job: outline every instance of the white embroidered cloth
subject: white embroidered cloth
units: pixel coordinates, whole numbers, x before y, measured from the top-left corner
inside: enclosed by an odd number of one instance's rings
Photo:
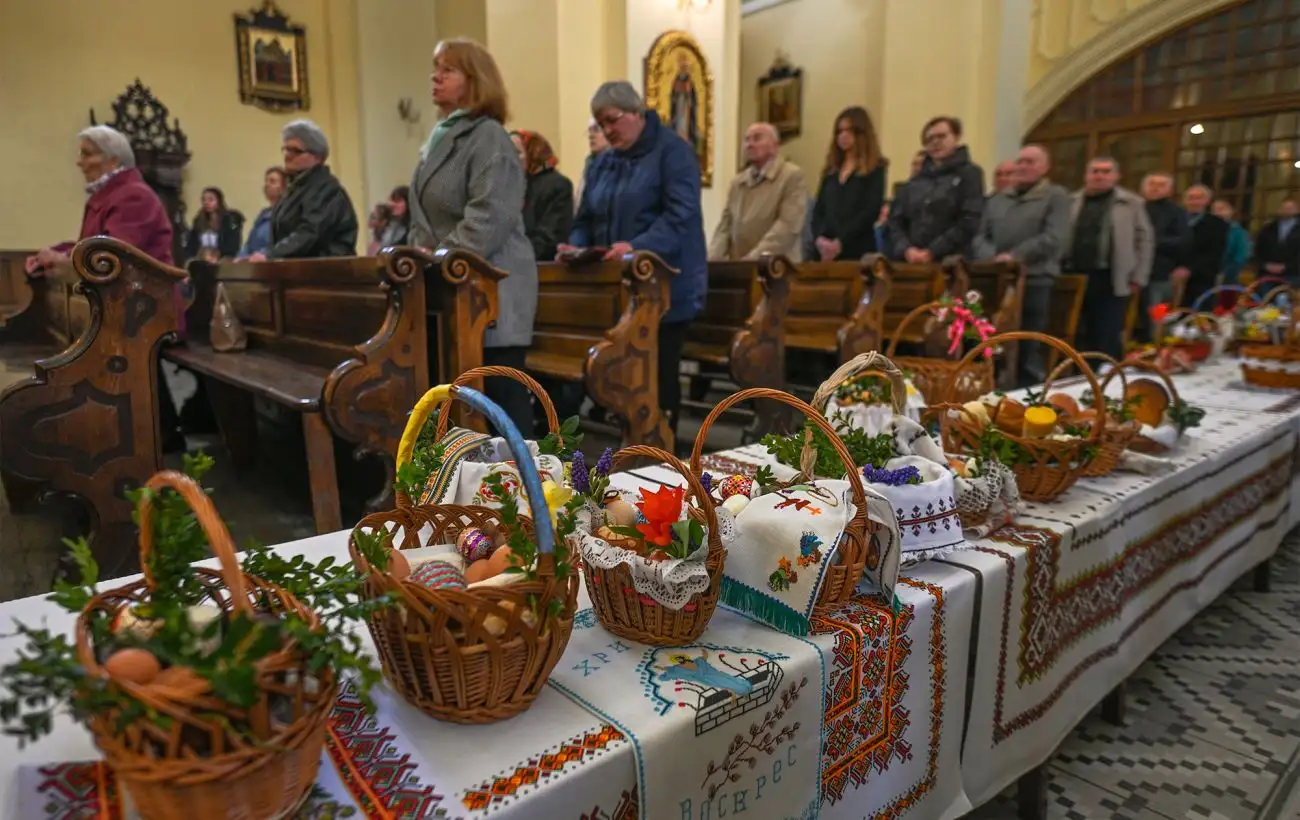
[[[604,569],[612,569],[623,564],[628,567],[636,592],[650,597],[663,606],[673,610],[681,610],[694,595],[708,588],[710,581],[705,563],[708,547],[708,535],[706,527],[704,543],[684,559],[652,560],[627,549],[613,545],[593,534],[593,515],[601,515],[588,508],[579,511],[577,531],[569,538],[581,552],[585,563]]]

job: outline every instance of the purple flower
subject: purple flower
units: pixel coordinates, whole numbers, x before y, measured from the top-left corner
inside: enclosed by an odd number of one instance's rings
[[[607,447],[600,457],[595,467],[596,475],[603,478],[608,476],[612,470],[613,453],[613,449]]]
[[[585,462],[585,456],[581,450],[577,450],[573,455],[571,469],[571,477],[572,487],[575,492],[585,495],[590,494],[590,474]]]
[[[863,479],[869,483],[889,486],[902,486],[922,483],[922,478],[917,466],[908,466],[893,470],[882,468],[877,468],[869,464],[862,468]]]
[[[709,472],[705,471],[700,476],[700,482],[706,493],[712,493],[712,478]]]

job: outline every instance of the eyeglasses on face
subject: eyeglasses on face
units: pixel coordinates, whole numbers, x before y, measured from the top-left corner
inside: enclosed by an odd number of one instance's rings
[[[613,127],[621,121],[626,116],[627,112],[621,111],[615,114],[603,117],[597,119],[597,126],[602,130],[607,130]]]
[[[926,144],[941,142],[951,137],[953,133],[946,131],[936,131],[925,135],[923,142]]]
[[[282,150],[283,154],[291,157],[295,157],[308,153],[305,149],[289,145],[283,145]]]

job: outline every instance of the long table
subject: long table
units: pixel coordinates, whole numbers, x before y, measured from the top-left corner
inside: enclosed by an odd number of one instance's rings
[[[1294,394],[1245,390],[1235,364],[1223,362],[1177,380],[1185,398],[1208,409],[1203,426],[1189,435],[1172,457],[1176,470],[1156,477],[1122,473],[1081,482],[1052,504],[1027,504],[1015,524],[942,559],[906,567],[898,590],[903,606],[896,615],[863,594],[808,636],[816,650],[785,662],[786,678],[822,676],[825,685],[823,751],[819,766],[822,818],[956,818],[1048,759],[1071,728],[1167,638],[1243,574],[1270,557],[1297,516],[1300,413]],[[349,763],[377,770],[404,759],[404,779],[394,780],[392,796],[417,792],[432,817],[625,818],[634,816],[641,779],[635,741],[555,687],[548,687],[528,712],[503,724],[460,727],[431,721],[382,689],[368,731],[384,743],[355,743]],[[94,759],[94,748],[84,730],[63,719],[53,735],[17,754],[10,739],[0,740],[0,805],[9,818],[33,773],[16,766]],[[69,630],[73,618],[39,598],[0,604],[0,620],[14,617]],[[752,471],[770,459],[759,446],[712,454],[707,465],[714,475]],[[346,533],[334,533],[279,546],[283,553],[346,556]],[[615,477],[614,486],[629,489],[681,482],[673,472],[648,466]],[[728,796],[728,803],[689,812],[697,818],[742,813],[763,817],[758,805]],[[721,609],[705,636],[744,634],[743,618]],[[0,637],[0,664],[12,658],[15,640]],[[571,644],[557,671],[583,663]],[[45,780],[60,786],[67,771],[54,766]]]

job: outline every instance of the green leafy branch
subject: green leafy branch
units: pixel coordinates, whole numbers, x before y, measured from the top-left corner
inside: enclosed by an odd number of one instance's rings
[[[398,466],[396,472],[395,489],[410,498],[418,499],[422,494],[430,479],[442,466],[445,459],[445,446],[439,442],[436,434],[440,407],[430,414],[419,434],[409,462]]]
[[[813,447],[816,454],[813,477],[841,477],[850,469],[869,464],[883,467],[888,460],[898,455],[893,437],[886,433],[871,435],[860,428],[854,427],[846,414],[836,413],[831,420],[837,435],[848,451],[853,461],[853,465],[845,465],[834,447],[830,437],[809,419],[797,432],[788,435],[768,434],[760,441],[780,463],[798,469],[806,433],[811,430]]]
[[[540,455],[553,455],[566,462],[571,461],[575,452],[580,449],[584,434],[579,432],[580,420],[577,415],[561,421],[558,433],[550,432],[538,442],[538,450]]]

